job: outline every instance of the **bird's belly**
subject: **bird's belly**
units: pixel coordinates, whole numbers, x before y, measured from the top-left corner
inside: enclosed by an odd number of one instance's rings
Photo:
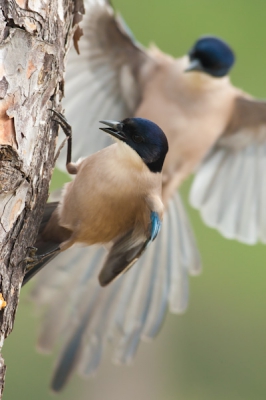
[[[120,209],[115,210],[114,208],[111,212],[103,212],[99,218],[92,218],[90,226],[86,224],[82,226],[81,233],[79,241],[84,242],[84,239],[87,244],[103,243],[107,243],[113,240],[120,235],[126,232],[134,227],[136,216],[135,210],[128,211],[124,211]]]
[[[114,197],[107,193],[105,195],[100,197],[90,198],[88,203],[90,207],[84,208],[80,207],[79,212],[76,216],[75,220],[69,221],[64,220],[64,224],[72,227],[73,234],[75,237],[75,241],[89,245],[100,243],[108,243],[118,236],[134,228],[134,226],[139,217],[139,207],[135,204],[137,203],[133,196],[116,196]]]

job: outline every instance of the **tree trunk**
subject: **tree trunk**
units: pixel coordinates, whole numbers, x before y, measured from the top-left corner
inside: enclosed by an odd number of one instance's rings
[[[83,11],[83,0],[0,0],[0,292],[4,298],[0,302],[0,352],[6,338],[12,330],[25,268],[25,260],[30,249],[34,244],[48,194],[49,184],[53,168],[56,139],[58,127],[51,119],[49,108],[60,110],[60,102],[63,95],[63,77],[65,66],[65,55],[71,41],[75,23],[80,21]],[[0,353],[0,399],[3,391],[6,367]]]

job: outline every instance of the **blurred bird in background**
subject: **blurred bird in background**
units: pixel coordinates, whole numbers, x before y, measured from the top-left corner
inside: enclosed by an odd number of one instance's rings
[[[26,272],[23,283],[25,283],[46,264],[48,258],[54,257],[63,251],[78,243],[86,245],[103,244],[110,250],[99,275],[100,286],[106,286],[122,273],[129,269],[156,237],[160,229],[164,207],[161,199],[162,179],[161,171],[168,148],[167,140],[162,130],[154,123],[145,119],[137,118],[128,118],[120,122],[112,121],[100,121],[109,128],[99,128],[116,139],[118,142],[74,164],[71,160],[72,132],[71,127],[60,113],[53,111],[53,117],[61,126],[68,138],[68,147],[66,169],[71,174],[76,175],[75,180],[66,184],[60,202],[48,203],[46,207],[38,237],[35,245],[40,253],[39,260],[33,267]]]
[[[74,152],[74,158],[82,156],[84,147],[93,153],[108,145],[108,140],[101,138],[96,127],[97,121],[106,118],[121,119],[131,115],[150,119],[162,127],[169,141],[169,150],[163,169],[163,201],[167,210],[162,231],[155,244],[151,245],[132,270],[105,289],[100,289],[96,280],[100,261],[104,255],[103,250],[73,249],[51,266],[53,273],[47,268],[37,282],[33,295],[34,300],[39,306],[48,304],[38,346],[44,351],[51,351],[59,334],[68,326],[68,334],[56,369],[55,376],[67,367],[69,374],[76,366],[80,373],[86,376],[93,374],[98,367],[106,339],[111,340],[115,347],[114,362],[127,363],[131,361],[137,349],[140,339],[148,340],[154,337],[161,326],[168,304],[171,311],[177,313],[185,311],[188,299],[188,273],[196,275],[200,270],[200,261],[194,238],[182,204],[176,189],[191,173],[197,172],[190,194],[191,203],[200,210],[207,224],[216,228],[224,235],[250,244],[260,240],[266,242],[266,217],[264,209],[264,183],[263,172],[266,154],[265,140],[266,130],[266,103],[254,99],[231,84],[228,75],[234,63],[234,54],[228,45],[218,38],[209,36],[200,38],[185,57],[176,59],[162,52],[154,46],[146,50],[137,43],[121,17],[116,15],[108,1],[100,0],[86,0],[85,4],[86,14],[81,25],[84,33],[79,42],[79,57],[74,50],[69,54],[66,78],[65,102],[66,114],[76,133]],[[70,313],[64,303],[71,287]],[[54,307],[55,302],[62,305],[60,311]],[[63,169],[62,158],[58,165]],[[75,268],[75,279],[71,273]]]

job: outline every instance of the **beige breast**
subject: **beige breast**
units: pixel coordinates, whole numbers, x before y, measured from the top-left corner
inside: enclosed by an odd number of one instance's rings
[[[167,136],[169,144],[169,151],[166,157],[163,170],[163,196],[165,201],[187,176],[192,173],[224,130],[230,114],[235,96],[235,89],[227,78],[215,79],[205,74],[196,72],[184,73],[188,60],[187,56],[177,61],[168,56],[165,58],[161,57],[161,63],[148,82],[144,89],[142,102],[136,112],[136,116],[150,119],[159,125]]]
[[[107,243],[119,235],[139,225],[147,228],[150,211],[146,200],[147,194],[156,194],[159,198],[161,181],[159,175],[154,180],[150,178],[151,173],[136,153],[126,145],[117,143],[93,155],[81,162],[78,168],[78,173],[74,181],[67,184],[63,201],[60,207],[60,225],[72,231],[76,241],[88,244],[101,243]]]

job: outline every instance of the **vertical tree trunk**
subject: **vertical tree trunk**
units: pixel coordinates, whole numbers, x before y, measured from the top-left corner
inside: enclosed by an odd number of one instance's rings
[[[51,120],[50,108],[60,109],[60,103],[63,93],[63,77],[65,66],[65,55],[72,38],[73,27],[80,19],[83,12],[83,0],[0,0],[0,291],[6,304],[0,299],[0,352],[5,339],[12,330],[25,268],[25,259],[30,248],[34,243],[44,207],[48,196],[48,188],[54,164],[54,157],[57,127]],[[0,353],[0,399],[3,391],[6,366]]]

